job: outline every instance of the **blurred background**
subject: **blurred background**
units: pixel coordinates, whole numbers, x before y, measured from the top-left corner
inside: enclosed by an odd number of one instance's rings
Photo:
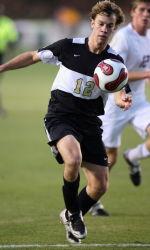
[[[43,118],[46,112],[48,101],[50,94],[50,87],[58,70],[56,66],[47,64],[38,63],[24,69],[21,69],[7,72],[0,76],[0,248],[3,249],[3,244],[8,244],[8,249],[12,248],[16,244],[20,245],[37,244],[63,244],[63,249],[76,249],[70,247],[64,248],[64,244],[66,244],[64,231],[59,222],[58,215],[64,205],[61,194],[62,178],[62,174],[63,168],[57,165],[56,160],[52,157],[43,126]],[[89,32],[89,12],[91,8],[97,1],[89,0],[15,0],[0,0],[0,64],[4,61],[15,56],[22,51],[38,49],[64,37],[87,36]],[[149,158],[142,163],[143,173],[142,172],[143,183],[139,188],[135,188],[131,183],[128,174],[127,164],[123,160],[122,154],[127,148],[131,148],[138,144],[141,140],[129,125],[124,132],[122,146],[120,149],[118,162],[111,174],[110,183],[110,188],[107,194],[103,199],[104,204],[112,216],[105,218],[98,219],[87,214],[86,221],[88,223],[89,235],[85,243],[117,243],[119,247],[121,242],[128,243],[150,243],[150,198],[150,190],[149,185],[150,179],[149,162]],[[130,0],[115,2],[120,5],[126,14],[126,23],[129,19]],[[81,174],[81,188],[85,185],[85,181]],[[150,89],[148,85],[147,92],[148,100],[150,100]],[[23,247],[15,247],[22,250]],[[123,248],[116,247],[118,250]],[[88,247],[85,249],[94,249]],[[134,248],[125,248],[129,250]]]
[[[90,27],[89,26],[89,12],[91,8],[97,1],[91,0],[83,0],[79,1],[75,0],[70,1],[68,0],[21,0],[1,0],[1,4],[5,5],[5,12],[4,14],[14,20],[19,34],[19,38],[18,43],[16,47],[22,50],[31,49],[36,49],[43,46],[47,45],[57,40],[65,37],[80,36],[84,36],[88,35]],[[130,0],[124,1],[114,1],[122,7],[126,15],[126,21],[128,20],[128,16],[130,7]]]

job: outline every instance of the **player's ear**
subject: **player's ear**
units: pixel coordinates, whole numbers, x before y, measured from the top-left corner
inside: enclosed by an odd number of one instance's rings
[[[130,15],[132,19],[134,14],[134,9],[133,8],[130,12]]]
[[[93,19],[91,19],[91,27],[93,30],[95,20]]]

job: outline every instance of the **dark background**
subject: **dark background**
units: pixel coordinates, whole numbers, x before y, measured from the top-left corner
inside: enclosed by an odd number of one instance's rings
[[[85,18],[87,17],[89,12],[91,8],[97,1],[91,0],[68,0],[70,1],[64,0],[0,0],[0,3],[4,4],[6,8],[5,14],[11,17],[11,18],[18,19],[29,18],[34,19],[38,18],[39,19],[48,18],[52,18],[56,9],[62,6],[67,6],[76,8]],[[123,10],[126,14],[129,13],[130,5],[131,1],[127,0],[123,1],[116,0],[115,3],[119,5]]]

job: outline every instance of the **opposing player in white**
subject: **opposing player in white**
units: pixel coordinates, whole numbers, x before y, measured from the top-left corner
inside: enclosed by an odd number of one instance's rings
[[[113,38],[110,45],[122,56],[129,72],[129,85],[132,91],[133,100],[133,104],[130,110],[124,112],[114,105],[114,94],[110,94],[105,109],[105,116],[100,117],[103,121],[103,140],[107,149],[108,158],[110,163],[110,170],[117,160],[118,150],[121,144],[121,135],[123,130],[127,124],[131,124],[135,130],[142,138],[146,138],[146,141],[132,149],[128,149],[123,155],[130,169],[130,176],[132,183],[136,186],[140,185],[141,181],[141,173],[140,160],[150,157],[150,103],[146,100],[145,91],[146,78],[150,80],[150,36],[147,35],[148,28],[150,24],[150,0],[133,0],[132,5],[131,14],[132,22],[118,31]],[[93,215],[99,215],[100,205],[98,202],[91,211]],[[130,140],[129,136],[126,140]]]

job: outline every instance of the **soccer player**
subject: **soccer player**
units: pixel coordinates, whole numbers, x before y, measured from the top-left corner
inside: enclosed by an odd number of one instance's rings
[[[80,243],[81,239],[85,238],[87,234],[87,230],[83,220],[83,217],[91,207],[106,192],[108,185],[108,167],[107,156],[102,139],[101,121],[98,116],[104,114],[104,104],[106,97],[96,85],[93,79],[94,70],[98,63],[104,59],[109,58],[113,58],[122,61],[122,58],[108,45],[108,41],[113,32],[119,24],[121,24],[124,18],[122,11],[119,6],[109,0],[105,0],[99,2],[93,6],[91,13],[91,34],[86,38],[80,38],[64,39],[56,42],[37,51],[26,52],[14,58],[8,62],[0,66],[0,72],[25,67],[40,61],[50,64],[52,63],[60,66],[59,70],[51,89],[51,97],[48,107],[48,111],[44,120],[45,124],[45,128],[49,142],[48,142],[59,164],[64,163],[63,181],[64,183],[62,189],[64,198],[65,208],[60,214],[60,218],[65,227],[67,240],[73,243]],[[131,98],[124,89],[115,95],[116,104],[121,108],[128,109],[131,105]],[[87,180],[87,184],[78,195],[80,179],[79,173],[81,166]]]
[[[141,181],[141,173],[140,160],[150,157],[150,103],[146,100],[145,91],[146,78],[150,80],[150,36],[148,36],[147,32],[150,25],[150,0],[134,0],[132,2],[131,15],[132,21],[126,26],[120,29],[114,36],[110,44],[123,58],[129,72],[129,85],[132,91],[133,103],[130,111],[122,112],[114,103],[114,94],[110,94],[105,109],[105,116],[101,117],[103,121],[103,130],[104,128],[103,139],[104,143],[107,149],[108,158],[110,163],[109,167],[111,168],[117,162],[118,149],[121,144],[121,134],[126,125],[131,124],[135,130],[142,138],[146,138],[146,141],[132,148],[128,149],[124,152],[123,156],[130,170],[130,178],[133,184],[136,186],[140,185]],[[90,210],[93,215],[101,215],[101,204],[98,203]]]
[[[18,33],[14,24],[13,20],[8,17],[4,15],[5,10],[5,6],[2,4],[0,4],[0,63],[1,65],[4,61],[4,58],[7,52],[8,47],[12,46],[18,39]],[[0,116],[4,116],[6,113],[6,112],[3,106],[2,99],[2,93],[0,93]],[[0,77],[0,84],[1,82],[1,78],[3,77]]]

